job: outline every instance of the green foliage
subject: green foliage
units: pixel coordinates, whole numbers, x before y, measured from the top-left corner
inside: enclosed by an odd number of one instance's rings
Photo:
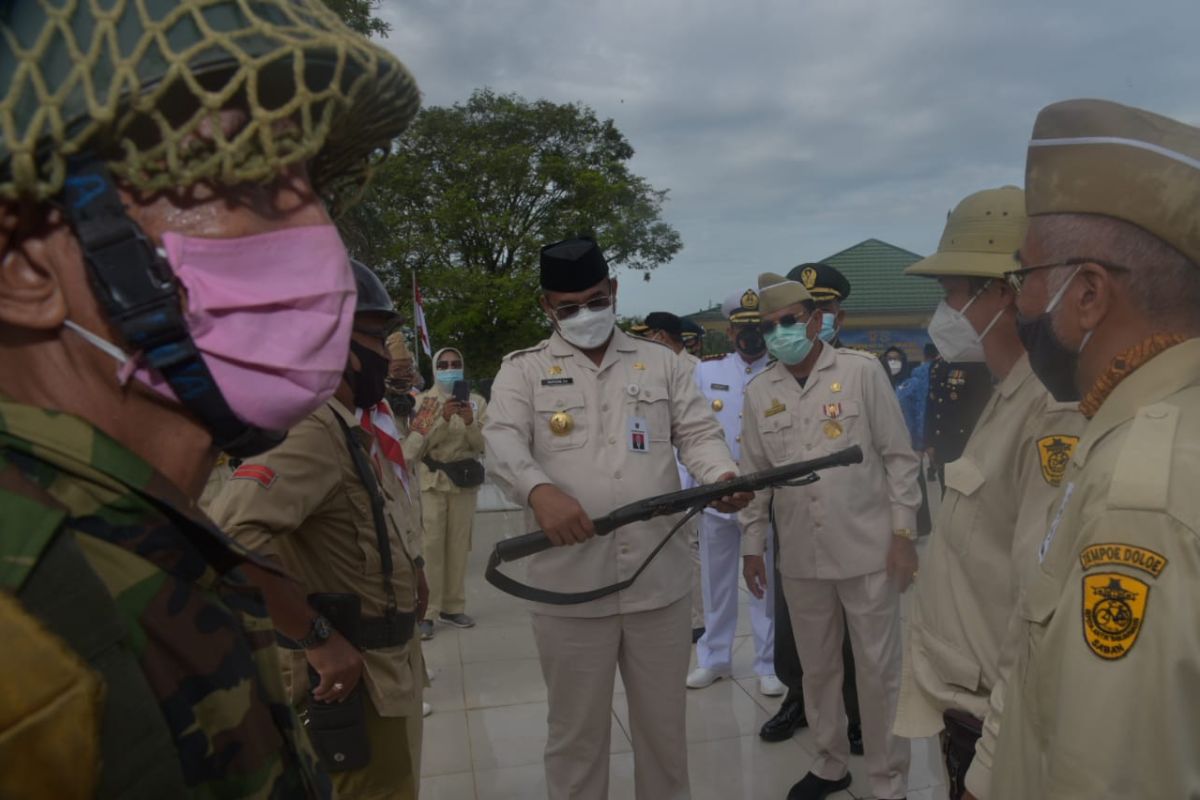
[[[601,120],[585,105],[533,101],[484,89],[475,92],[465,103],[424,109],[407,133],[395,143],[393,156],[380,166],[367,196],[339,220],[352,253],[379,272],[398,298],[409,298],[413,270],[418,274],[434,346],[459,345],[475,378],[493,375],[504,353],[534,344],[551,329],[538,305],[538,258],[541,245],[584,232],[595,236],[611,265],[646,274],[682,249],[679,234],[659,217],[667,192],[656,189],[627,168],[633,149],[611,120]]]
[[[386,37],[390,30],[390,24],[374,16],[373,12],[380,6],[380,0],[323,0],[326,6],[339,15],[350,28],[365,36],[375,36]]]
[[[702,352],[705,356],[709,355],[729,353],[735,349],[733,341],[722,331],[715,331],[710,329],[706,331],[703,344]]]

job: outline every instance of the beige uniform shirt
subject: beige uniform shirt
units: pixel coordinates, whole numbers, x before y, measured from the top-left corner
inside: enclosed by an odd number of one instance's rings
[[[599,367],[556,333],[535,347],[507,355],[493,385],[491,408],[484,430],[488,468],[494,480],[515,503],[527,507],[529,494],[538,484],[551,483],[576,498],[593,519],[631,502],[680,489],[674,447],[687,470],[706,483],[736,469],[718,424],[692,378],[692,368],[667,347],[616,330]],[[580,545],[556,548],[529,558],[528,580],[534,586],[560,591],[583,591],[628,579],[671,528],[671,520],[660,518],[629,525]],[[535,605],[537,614],[593,617],[653,610],[675,602],[690,592],[691,564],[685,537],[675,536],[629,589],[589,603],[570,606]],[[570,430],[551,430],[556,414],[570,418]],[[530,531],[537,527],[531,511],[526,516]]]
[[[407,434],[404,448],[406,459],[410,459],[410,452],[419,477],[419,488],[423,491],[435,490],[448,493],[477,492],[479,487],[464,489],[456,486],[442,470],[431,470],[420,460],[427,456],[437,461],[446,462],[469,459],[478,459],[483,455],[484,445],[482,430],[486,417],[487,403],[479,394],[470,393],[470,403],[473,414],[472,424],[468,425],[456,414],[447,422],[442,415],[442,408],[451,397],[437,384],[417,396],[415,408],[419,414],[430,413],[435,421],[425,435],[413,429]]]
[[[1097,798],[1187,798],[1200,796],[1200,724],[1196,706],[1200,693],[1200,394],[1200,340],[1193,339],[1160,354],[1120,382],[1085,429],[1063,481],[1062,495],[1049,515],[1042,543],[1026,560],[1030,573],[1018,602],[1016,665],[1008,684],[992,776],[992,797],[1005,800]]]
[[[387,607],[379,548],[368,493],[357,472],[337,417],[345,421],[366,449],[372,442],[350,410],[333,399],[297,425],[279,447],[246,461],[210,506],[210,515],[222,529],[247,548],[277,556],[308,592],[350,592],[362,597],[362,614],[367,617],[382,617]],[[420,712],[420,698],[424,675],[418,636],[404,646],[364,652],[366,684],[371,699],[382,716],[406,716]],[[402,485],[389,466],[375,471],[384,495],[393,564],[392,586],[400,612],[414,611],[417,584],[414,560],[420,553],[419,515],[414,513]],[[307,686],[304,653],[281,649],[280,656],[291,683],[293,700],[299,700]]]
[[[945,466],[946,492],[920,568],[908,621],[906,658],[895,732],[910,739],[931,736],[943,729],[942,713],[948,709],[963,710],[982,720],[989,711],[989,695],[999,678],[1000,652],[1018,596],[1015,564],[1034,555],[1045,533],[1045,516],[1057,496],[1068,461],[1085,423],[1075,404],[1056,403],[1033,373],[1024,354],[1004,379],[997,385],[959,459]],[[986,767],[980,758],[973,767],[983,768],[982,789],[987,787]]]
[[[876,358],[868,353],[824,345],[803,389],[782,363],[777,362],[749,382],[743,406],[741,468],[744,474],[821,457],[856,444],[862,448],[865,460],[861,464],[822,471],[815,485],[760,491],[739,516],[743,528],[742,555],[761,555],[765,548],[772,504],[780,540],[779,569],[786,578],[840,580],[884,570],[894,529],[913,529],[921,498],[918,482],[919,463],[898,403],[887,376]]]

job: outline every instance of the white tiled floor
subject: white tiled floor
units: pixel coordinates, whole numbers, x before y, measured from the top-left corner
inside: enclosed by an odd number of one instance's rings
[[[426,696],[436,710],[425,722],[421,795],[424,800],[538,800],[545,797],[542,756],[546,740],[546,696],[525,604],[493,589],[482,578],[487,555],[498,538],[523,532],[521,513],[491,512],[477,514],[467,589],[468,611],[479,621],[476,628],[463,631],[438,624],[434,640],[424,643],[426,659],[436,674]],[[783,800],[789,787],[803,776],[814,757],[812,733],[806,729],[786,743],[766,744],[757,737],[758,728],[777,710],[780,699],[760,696],[753,675],[748,612],[741,610],[734,657],[735,681],[720,681],[707,689],[689,692],[687,725],[692,796],[696,800]],[[618,675],[613,702],[610,789],[611,800],[633,800],[633,766],[625,695]],[[936,744],[932,740],[914,742],[908,800],[945,800],[944,781]],[[832,796],[838,799],[869,798],[862,759],[853,757],[850,768],[856,779],[848,791]]]

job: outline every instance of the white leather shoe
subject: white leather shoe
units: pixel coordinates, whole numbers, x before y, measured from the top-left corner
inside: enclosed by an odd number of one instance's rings
[[[787,689],[775,675],[765,675],[759,677],[759,690],[762,695],[771,697],[782,696]]]
[[[712,684],[719,679],[730,677],[729,673],[719,671],[707,668],[698,667],[687,676],[686,684],[688,688],[695,689],[704,688]]]
[[[423,717],[429,717],[433,712],[433,708],[431,704],[427,702],[423,702],[422,707],[422,711]]]

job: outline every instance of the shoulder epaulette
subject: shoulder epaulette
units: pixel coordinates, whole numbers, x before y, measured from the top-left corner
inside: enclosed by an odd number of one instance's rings
[[[656,340],[650,339],[646,337],[635,334],[627,334],[632,338],[639,341],[663,347],[674,353],[674,349],[665,344]]]
[[[1107,504],[1109,508],[1117,508],[1156,511],[1168,508],[1168,492],[1172,462],[1172,452],[1179,420],[1179,407],[1168,403],[1160,402],[1139,409],[1125,438],[1113,469]]]
[[[869,351],[857,348],[849,347],[840,347],[835,349],[839,353],[854,355],[875,361],[878,361],[878,357]]]
[[[547,347],[549,343],[549,339],[545,339],[533,346],[511,352],[504,356],[502,360],[506,362],[525,354],[539,351]]]
[[[722,353],[720,354],[713,354],[702,356],[701,359],[702,362],[717,361],[724,359],[732,353]]]

